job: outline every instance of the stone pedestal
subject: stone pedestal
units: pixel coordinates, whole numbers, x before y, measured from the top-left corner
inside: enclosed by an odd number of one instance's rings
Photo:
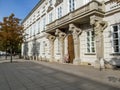
[[[73,64],[76,65],[80,65],[81,62],[79,57],[77,60],[77,58],[73,60]]]

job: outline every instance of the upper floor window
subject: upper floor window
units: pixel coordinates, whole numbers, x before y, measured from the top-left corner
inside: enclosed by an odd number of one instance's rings
[[[43,30],[45,30],[46,20],[47,19],[43,18]]]
[[[113,25],[112,28],[112,45],[113,53],[120,53],[120,25]]]
[[[35,22],[33,26],[34,36],[36,33],[36,23]]]
[[[89,31],[85,34],[87,34],[87,53],[95,53],[95,44],[94,31]]]
[[[32,25],[32,37],[34,34],[34,25]]]
[[[53,18],[52,13],[50,13],[49,16],[49,23],[53,22],[52,21],[52,16]]]
[[[40,15],[40,11],[37,12],[37,17],[41,16]]]
[[[74,10],[75,10],[75,0],[69,0],[69,10],[70,12]]]
[[[45,12],[45,5],[42,9],[42,14],[46,13]]]
[[[58,18],[61,18],[62,16],[62,7],[59,7],[58,10]]]
[[[32,36],[32,27],[30,27],[30,36]]]
[[[52,6],[52,0],[49,1],[50,6]]]
[[[40,33],[40,21],[38,21],[38,33]]]

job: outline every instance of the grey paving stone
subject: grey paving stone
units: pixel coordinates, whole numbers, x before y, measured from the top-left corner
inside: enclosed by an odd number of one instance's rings
[[[4,62],[0,63],[0,90],[89,90],[118,90],[118,88],[102,83],[92,80],[88,78],[78,76],[70,74],[70,73],[63,72],[54,68],[50,68],[47,66],[43,66],[45,65],[38,64],[28,61],[19,61],[11,63],[7,62],[8,63]],[[56,64],[52,64],[53,65],[57,66],[56,65]],[[51,64],[47,64],[50,65],[52,65]]]

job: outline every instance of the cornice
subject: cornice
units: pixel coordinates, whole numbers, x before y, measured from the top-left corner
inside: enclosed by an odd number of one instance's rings
[[[52,9],[53,11],[53,7],[49,6],[47,10],[47,13],[51,11]]]
[[[46,1],[44,0],[40,0],[30,12],[23,20],[21,23],[22,25],[31,15],[31,13],[32,15],[34,11],[44,2]]]
[[[114,14],[120,12],[120,7],[115,9],[114,9],[107,12],[105,14],[106,17]]]
[[[56,7],[57,6],[64,1],[62,0],[56,0],[56,2],[54,6]]]

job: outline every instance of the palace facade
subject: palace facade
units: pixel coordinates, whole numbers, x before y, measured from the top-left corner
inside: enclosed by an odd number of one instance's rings
[[[38,3],[25,18],[22,23],[24,27],[25,33],[24,32],[25,37],[24,42],[22,45],[22,55],[25,58],[32,60],[38,60],[54,62],[67,63],[71,63],[79,65],[89,65],[97,67],[100,67],[104,68],[105,64],[120,66],[120,4],[118,3],[110,3],[109,0],[57,0],[40,0]]]

